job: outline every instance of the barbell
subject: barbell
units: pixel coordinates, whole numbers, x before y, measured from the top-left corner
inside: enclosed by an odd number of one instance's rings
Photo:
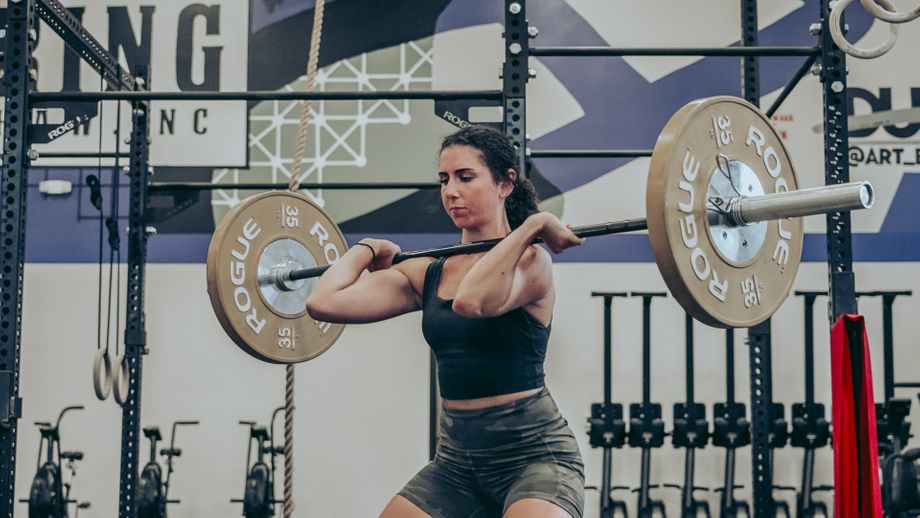
[[[875,192],[867,181],[800,190],[784,144],[766,116],[750,103],[735,97],[719,96],[693,101],[676,112],[665,125],[652,154],[646,191],[647,216],[573,228],[575,235],[586,237],[647,230],[654,257],[667,286],[680,305],[697,320],[714,327],[749,327],[768,319],[785,300],[797,273],[804,240],[802,216],[871,208]],[[340,229],[324,210],[301,194],[277,191],[252,196],[231,209],[218,224],[207,253],[207,288],[215,314],[232,341],[252,356],[275,364],[308,361],[326,351],[340,337],[345,325],[318,321],[306,314],[305,303],[318,277],[349,248]],[[440,257],[485,251],[497,245],[499,239],[399,253],[393,262],[419,257]]]

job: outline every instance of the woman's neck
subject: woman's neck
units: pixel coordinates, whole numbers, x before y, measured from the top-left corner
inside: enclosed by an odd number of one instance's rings
[[[508,235],[512,231],[506,218],[503,218],[499,221],[497,221],[493,224],[475,228],[466,228],[462,230],[461,243],[468,243],[498,238],[502,238]]]

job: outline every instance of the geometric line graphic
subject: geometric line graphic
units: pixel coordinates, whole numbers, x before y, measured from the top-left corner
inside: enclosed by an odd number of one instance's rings
[[[350,169],[367,166],[367,126],[392,124],[409,125],[411,118],[408,100],[358,100],[354,101],[315,101],[311,103],[311,118],[307,134],[307,145],[301,164],[301,182],[343,181]],[[265,101],[254,106],[250,113],[250,131],[248,139],[250,158],[249,169],[224,168],[215,170],[211,183],[228,184],[227,189],[214,190],[212,201],[216,211],[222,212],[240,202],[240,191],[231,186],[236,183],[257,182],[287,183],[291,179],[295,143],[302,105],[300,101]],[[365,92],[430,90],[432,82],[433,51],[431,38],[420,44],[412,41],[390,48],[362,54],[332,64],[318,71],[315,84],[316,91],[350,91]],[[322,188],[299,191],[321,206],[325,204]],[[301,76],[282,91],[304,91],[306,76]],[[253,193],[244,191],[244,198]]]

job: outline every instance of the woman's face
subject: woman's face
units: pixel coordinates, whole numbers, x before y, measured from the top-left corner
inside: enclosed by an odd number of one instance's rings
[[[507,179],[496,184],[490,171],[480,158],[480,152],[475,148],[464,145],[456,145],[444,149],[440,154],[438,175],[441,186],[441,196],[442,204],[456,226],[461,229],[473,229],[487,226],[504,215],[504,202],[513,187]]]

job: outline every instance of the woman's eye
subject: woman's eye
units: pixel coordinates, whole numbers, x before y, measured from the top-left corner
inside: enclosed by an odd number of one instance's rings
[[[439,180],[438,180],[441,185],[445,185],[448,181],[449,180],[445,177],[440,177]]]

